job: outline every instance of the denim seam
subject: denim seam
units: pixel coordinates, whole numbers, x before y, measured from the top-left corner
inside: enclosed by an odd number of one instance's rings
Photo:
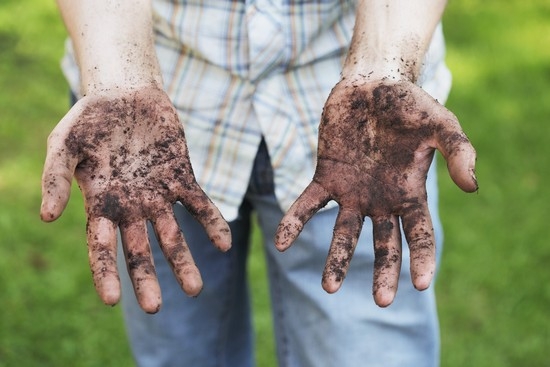
[[[223,311],[220,315],[220,329],[224,331],[219,334],[219,347],[217,353],[216,359],[218,361],[216,365],[221,367],[226,366],[225,361],[227,361],[226,355],[227,349],[228,334],[229,324],[229,313],[232,307],[224,307]],[[232,253],[228,260],[230,264],[226,265],[230,268],[229,274],[232,274],[228,278],[226,283],[224,296],[226,305],[229,305],[233,303],[232,294],[233,285],[235,281],[235,277],[232,271],[235,266],[234,255]]]
[[[279,359],[278,364],[279,367],[286,367],[290,365],[289,360],[290,355],[288,345],[288,332],[284,321],[285,317],[284,306],[283,308],[284,298],[282,296],[280,276],[277,270],[273,269],[276,267],[276,261],[272,259],[272,264],[269,269],[271,283],[270,285],[273,290],[273,295],[271,302],[273,311],[277,313],[280,322],[274,326],[277,330],[279,336],[278,340],[276,337],[278,355]],[[265,256],[269,256],[267,250]]]

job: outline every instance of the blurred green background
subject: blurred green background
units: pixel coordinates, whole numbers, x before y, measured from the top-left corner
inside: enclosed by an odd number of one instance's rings
[[[440,158],[441,214],[445,229],[445,248],[437,285],[442,337],[442,367],[550,366],[550,246],[548,242],[550,126],[550,4],[547,0],[472,1],[450,1],[444,23],[448,44],[448,62],[454,76],[454,87],[447,105],[455,112],[478,151],[477,173],[480,185],[479,193],[466,195],[452,184]],[[67,87],[59,67],[65,32],[53,1],[27,0],[1,0],[0,5],[0,366],[132,366],[132,361],[126,341],[119,307],[103,306],[95,293],[88,268],[82,201],[76,188],[64,216],[54,224],[44,224],[39,221],[40,179],[47,135],[68,108]],[[275,366],[261,245],[254,246],[250,267],[254,299],[259,367]]]

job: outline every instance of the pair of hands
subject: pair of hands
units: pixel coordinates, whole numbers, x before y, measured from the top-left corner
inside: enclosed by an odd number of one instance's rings
[[[120,283],[116,266],[117,226],[120,230],[128,269],[138,302],[146,312],[155,313],[161,308],[161,295],[146,233],[146,220],[151,221],[162,249],[184,291],[193,297],[203,289],[201,277],[172,212],[172,204],[180,201],[203,226],[214,245],[223,252],[231,247],[231,235],[226,221],[195,181],[187,150],[184,133],[176,112],[167,95],[157,87],[144,87],[136,90],[116,91],[83,97],[51,132],[43,176],[41,218],[47,222],[59,218],[68,201],[72,179],[76,178],[85,200],[89,259],[96,290],[105,304],[116,304],[120,297]],[[283,252],[288,248],[310,218],[330,200],[336,200],[340,207],[323,277],[323,288],[329,292],[337,291],[345,277],[365,216],[373,220],[375,256],[373,296],[379,306],[390,305],[396,292],[401,263],[400,217],[410,250],[412,279],[416,288],[422,290],[429,286],[435,267],[435,242],[426,200],[425,179],[436,148],[447,160],[450,175],[458,186],[469,193],[478,189],[474,174],[475,152],[462,130],[455,116],[412,83],[349,81],[344,79],[335,86],[326,103],[320,124],[317,168],[313,180],[282,219],[276,234],[276,247]]]

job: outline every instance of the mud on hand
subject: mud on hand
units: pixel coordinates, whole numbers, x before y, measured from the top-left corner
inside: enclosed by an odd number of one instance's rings
[[[411,254],[411,275],[414,286],[420,290],[428,288],[435,270],[435,242],[431,219],[427,204],[426,177],[436,148],[445,156],[451,177],[459,187],[468,192],[477,191],[477,185],[474,172],[475,151],[453,114],[414,84],[407,82],[350,82],[343,80],[334,87],[325,105],[320,123],[317,167],[312,181],[282,219],[276,235],[276,247],[283,252],[289,247],[311,217],[331,200],[335,200],[340,206],[322,279],[323,288],[331,294],[339,289],[346,275],[365,217],[372,218],[375,256],[373,290],[374,301],[380,306],[390,305],[396,293],[401,265],[401,222]]]
[[[161,308],[161,296],[147,236],[146,221],[151,221],[162,249],[184,291],[191,296],[197,295],[202,288],[202,280],[173,214],[172,205],[180,200],[204,227],[215,246],[224,251],[231,247],[229,228],[218,210],[195,181],[187,150],[184,133],[176,112],[166,94],[158,88],[147,87],[137,90],[109,92],[99,95],[85,97],[76,104],[50,134],[42,182],[43,199],[40,215],[44,221],[53,221],[59,217],[68,202],[72,177],[76,178],[84,198],[87,217],[87,237],[90,265],[97,292],[106,304],[116,304],[120,297],[120,283],[116,264],[117,226],[120,231],[128,269],[138,302],[146,312],[155,313]]]

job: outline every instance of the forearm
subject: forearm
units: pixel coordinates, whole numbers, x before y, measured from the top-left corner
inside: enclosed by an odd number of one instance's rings
[[[154,48],[152,25],[152,9],[150,0],[56,0],[75,49],[77,61],[81,72],[83,94],[105,91],[114,88],[133,88],[146,85],[162,86],[162,80]]]
[[[429,45],[433,33],[442,16],[446,4],[446,0],[359,0],[357,8],[356,21],[351,44],[342,72],[344,78],[358,78],[400,80],[416,81],[422,66],[422,62]]]

